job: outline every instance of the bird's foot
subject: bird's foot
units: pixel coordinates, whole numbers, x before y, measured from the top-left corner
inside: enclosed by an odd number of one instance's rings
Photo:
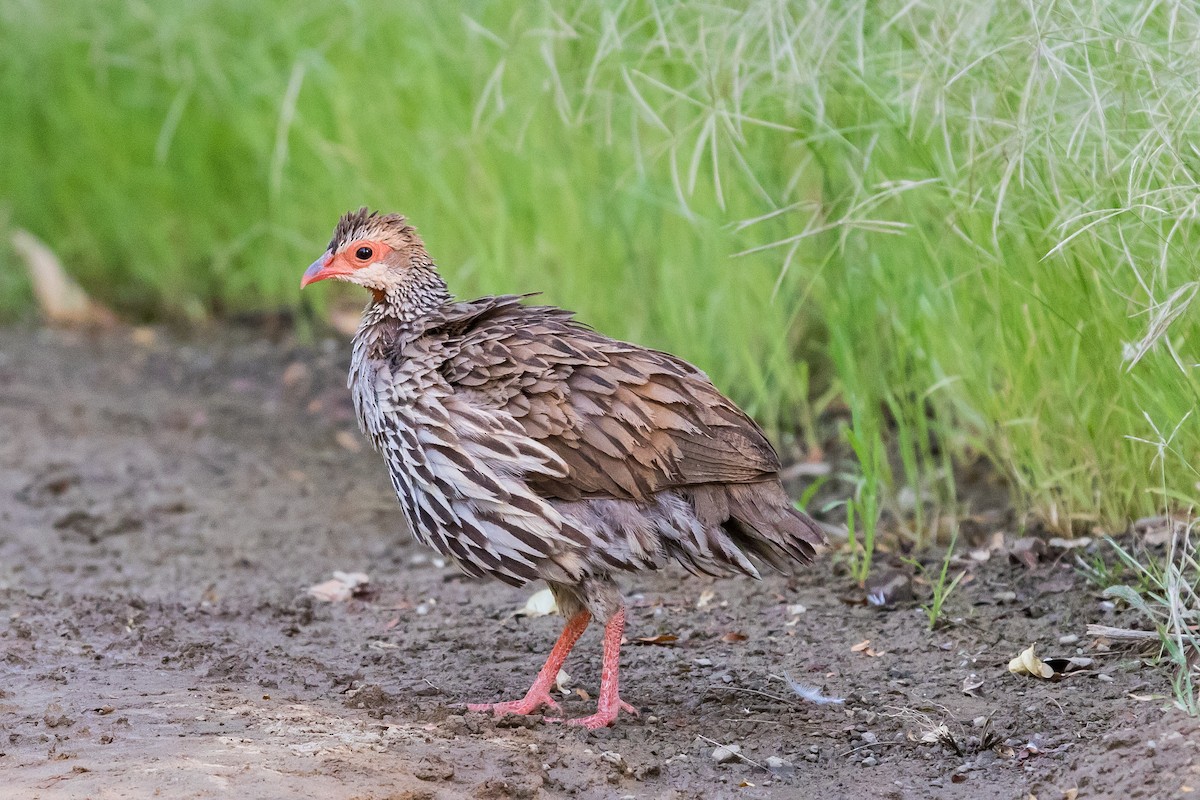
[[[526,715],[534,713],[545,706],[561,712],[559,704],[546,692],[532,689],[522,700],[477,704],[467,704],[467,710],[475,712],[493,712],[497,718],[507,714]]]
[[[569,725],[576,725],[584,727],[590,730],[594,730],[612,725],[616,721],[619,711],[623,711],[636,717],[640,716],[638,710],[623,701],[618,699],[617,703],[598,706],[596,713],[587,717],[569,719],[555,718],[546,718],[545,722],[558,722]]]

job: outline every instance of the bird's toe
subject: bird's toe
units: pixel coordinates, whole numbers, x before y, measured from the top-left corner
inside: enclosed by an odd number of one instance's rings
[[[547,693],[531,693],[521,700],[492,703],[467,704],[466,708],[470,711],[477,712],[492,712],[497,718],[507,714],[522,715],[532,714],[545,706],[561,712],[559,704]]]

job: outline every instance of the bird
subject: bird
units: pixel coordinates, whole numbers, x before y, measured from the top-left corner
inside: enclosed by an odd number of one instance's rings
[[[604,625],[601,676],[595,713],[584,717],[543,719],[595,729],[613,724],[621,712],[638,715],[619,693],[619,653],[626,621],[625,604],[614,578],[621,573],[661,569],[673,561],[695,575],[760,577],[760,567],[789,573],[794,565],[811,562],[825,540],[818,523],[793,505],[780,480],[780,459],[760,427],[693,365],[671,354],[611,338],[578,321],[571,311],[530,302],[530,295],[489,296],[469,301],[455,300],[416,230],[403,215],[358,209],[339,218],[326,251],[304,272],[300,287],[331,278],[365,287],[371,293],[353,340],[348,383],[360,427],[382,457],[412,537],[447,557],[469,576],[494,578],[516,587],[544,580],[567,623],[525,696],[517,700],[467,705],[469,711],[525,715],[561,708],[549,693],[568,655],[593,618]]]

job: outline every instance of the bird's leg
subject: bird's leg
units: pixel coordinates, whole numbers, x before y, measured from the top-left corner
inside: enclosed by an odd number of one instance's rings
[[[579,725],[593,730],[613,724],[621,710],[636,716],[640,713],[637,710],[620,699],[618,690],[619,652],[625,621],[625,611],[623,605],[609,619],[605,626],[602,672],[596,713],[587,717],[566,720],[548,719],[547,721]]]
[[[527,715],[545,706],[559,709],[558,704],[549,693],[567,656],[590,622],[591,614],[584,609],[571,617],[566,624],[563,631],[525,697],[522,700],[480,704],[468,704],[467,708],[471,711],[493,711],[497,717],[507,714]]]

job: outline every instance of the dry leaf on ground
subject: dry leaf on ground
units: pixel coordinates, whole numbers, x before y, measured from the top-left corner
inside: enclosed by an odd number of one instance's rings
[[[339,571],[334,571],[332,579],[310,587],[307,591],[309,595],[322,602],[341,602],[349,599],[354,595],[363,593],[369,583],[369,576],[363,572],[347,573]]]
[[[1035,655],[1035,644],[1031,646],[1009,662],[1008,669],[1013,674],[1026,674],[1045,679],[1053,678],[1054,670]]]
[[[57,256],[50,247],[28,231],[16,229],[11,238],[13,248],[26,265],[36,298],[42,311],[51,323],[62,325],[112,325],[117,319],[111,311],[92,300],[66,272]]]
[[[630,641],[631,644],[650,645],[668,645],[678,641],[678,637],[671,634],[662,634],[651,637],[637,637]]]
[[[878,650],[874,648],[870,647],[871,640],[867,639],[856,644],[851,647],[851,652],[861,653],[870,657],[878,657],[886,654],[886,651]]]
[[[552,592],[548,587],[531,595],[523,607],[515,612],[514,616],[540,617],[556,613],[557,607],[555,599]]]
[[[966,695],[974,697],[980,697],[979,691],[984,685],[985,681],[973,673],[963,679],[962,686],[962,692]]]

